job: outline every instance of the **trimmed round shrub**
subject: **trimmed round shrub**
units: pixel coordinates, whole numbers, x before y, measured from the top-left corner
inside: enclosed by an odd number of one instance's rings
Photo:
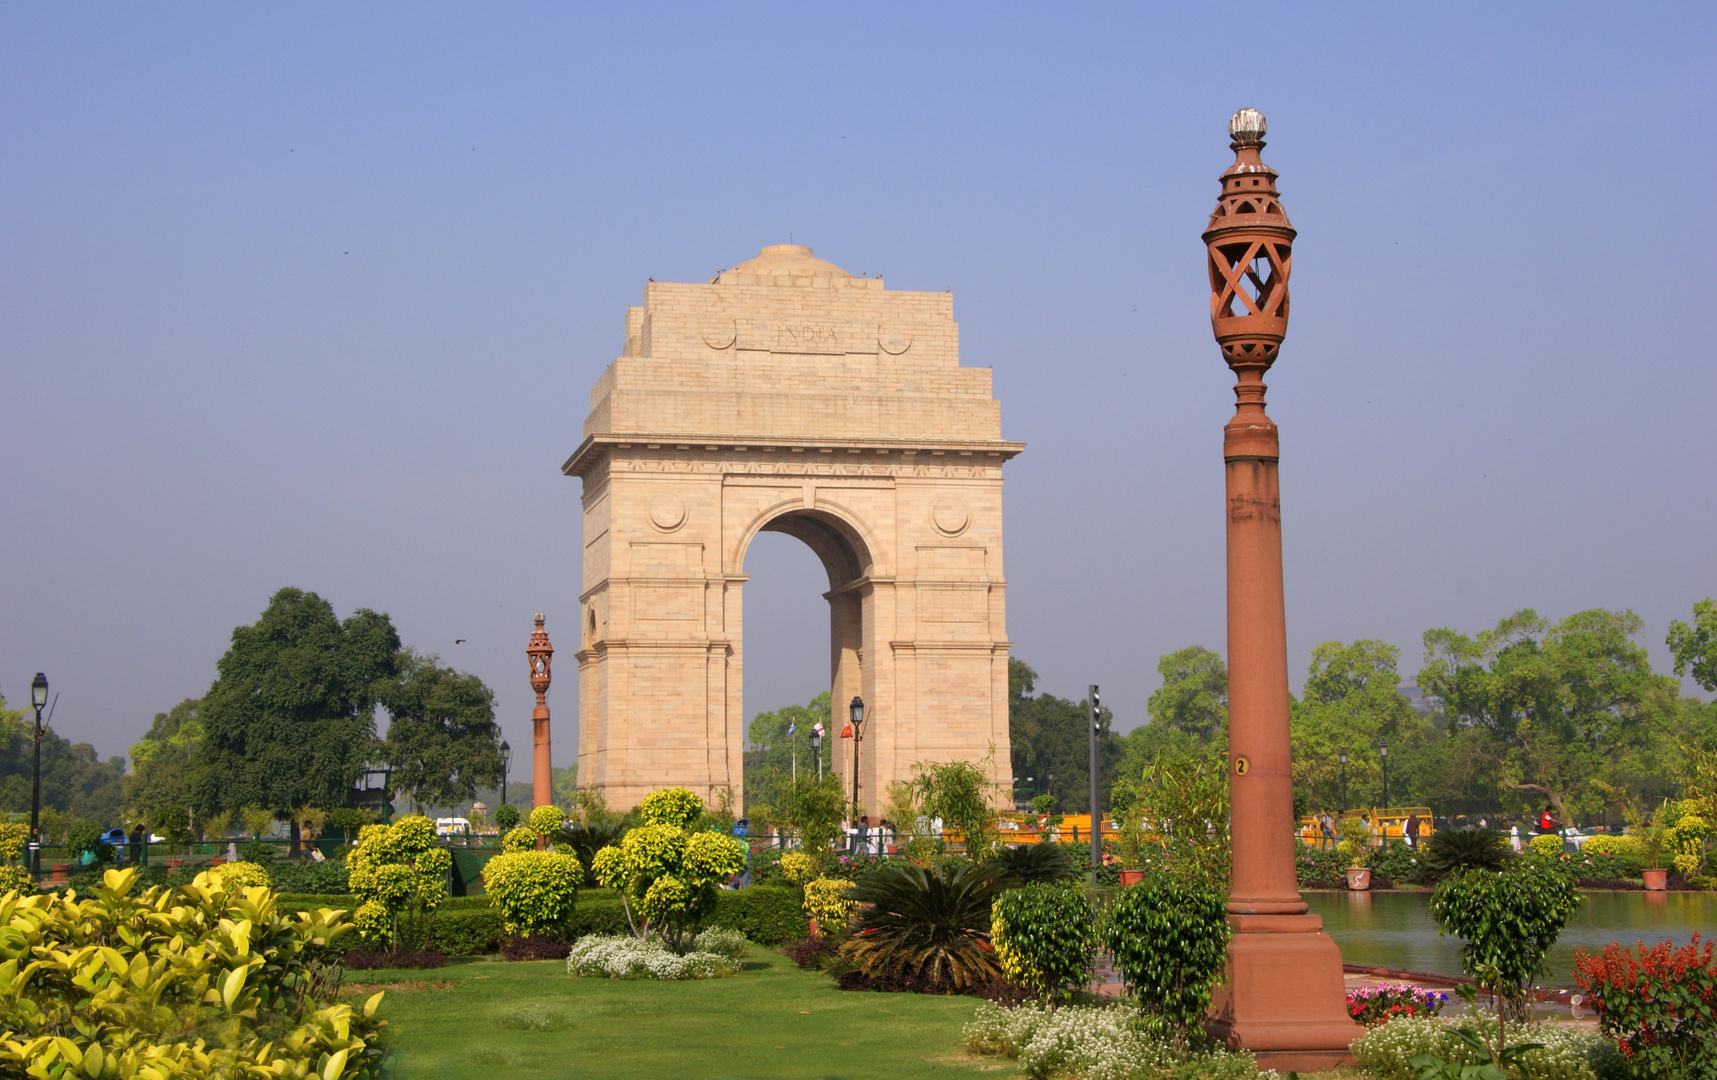
[[[1529,842],[1530,851],[1534,854],[1543,857],[1556,857],[1563,853],[1564,841],[1560,836],[1550,833],[1542,833],[1532,837]]]
[[[1025,988],[1044,1001],[1065,996],[1068,990],[1090,981],[1095,943],[1095,912],[1088,898],[1076,885],[1058,884],[1034,884],[1002,894],[992,905],[991,938],[1007,981]]]
[[[573,913],[584,870],[576,856],[555,852],[524,851],[498,855],[488,861],[483,872],[485,892],[502,915],[506,933],[517,936],[549,934],[562,927]]]
[[[531,851],[535,850],[540,835],[528,826],[519,826],[508,831],[502,838],[501,847],[503,853],[515,853]]]
[[[782,855],[779,864],[782,876],[790,883],[803,886],[815,877],[815,864],[813,859],[803,852],[793,851]]]
[[[1104,935],[1127,986],[1134,992],[1149,1023],[1182,1047],[1197,1028],[1208,1007],[1212,991],[1222,976],[1230,930],[1222,897],[1210,886],[1157,876],[1121,891],[1108,917]]]
[[[565,822],[565,812],[551,804],[534,808],[528,818],[529,828],[540,837],[549,837],[561,829]]]
[[[704,801],[688,788],[676,787],[656,791],[645,797],[638,807],[639,816],[644,825],[663,825],[681,829],[689,827],[705,810]]]
[[[209,869],[209,876],[219,883],[221,887],[229,892],[233,892],[255,887],[271,887],[268,870],[264,866],[248,861],[228,863]]]
[[[496,825],[499,829],[505,831],[518,826],[521,820],[521,814],[517,807],[510,804],[504,804],[494,812],[493,818]]]
[[[846,926],[855,903],[849,896],[852,889],[852,882],[837,878],[817,878],[805,884],[803,905],[806,916],[817,921],[820,927],[829,930],[837,930]]]
[[[0,897],[15,893],[29,894],[36,892],[36,884],[34,879],[26,868],[21,866],[0,866]]]

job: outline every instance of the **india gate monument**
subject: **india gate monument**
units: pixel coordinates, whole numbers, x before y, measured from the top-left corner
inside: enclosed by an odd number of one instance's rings
[[[583,481],[583,579],[579,616],[579,781],[624,810],[658,788],[683,784],[713,801],[726,787],[743,806],[745,556],[753,536],[765,530],[790,534],[814,550],[828,574],[831,697],[837,731],[853,697],[865,706],[856,768],[860,803],[875,815],[889,782],[910,779],[915,761],[990,760],[999,797],[1011,790],[1001,469],[1024,445],[1003,440],[988,367],[961,367],[951,293],[888,291],[881,278],[852,275],[796,245],[775,245],[706,283],[647,283],[642,305],[626,311],[624,347],[593,388],[582,441],[562,470]],[[852,741],[837,739],[834,766],[851,798]]]

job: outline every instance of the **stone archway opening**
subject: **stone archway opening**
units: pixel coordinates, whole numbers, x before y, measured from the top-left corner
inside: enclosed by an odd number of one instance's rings
[[[865,630],[862,588],[854,587],[867,578],[873,565],[865,541],[856,529],[836,515],[825,511],[797,509],[780,513],[760,525],[738,557],[748,593],[755,588],[750,571],[756,539],[763,534],[789,536],[803,544],[822,566],[823,578],[818,592],[825,604],[826,648],[823,671],[826,675],[817,692],[828,691],[830,706],[827,749],[831,768],[851,798],[855,758],[862,761],[869,749],[861,736],[857,741],[840,738],[848,716],[848,704],[855,696],[862,699],[865,683],[863,672]],[[748,670],[756,671],[764,661],[757,647],[756,620],[757,606],[749,595],[743,609],[750,615],[750,632],[736,646],[742,700]],[[748,719],[760,710],[746,708]]]

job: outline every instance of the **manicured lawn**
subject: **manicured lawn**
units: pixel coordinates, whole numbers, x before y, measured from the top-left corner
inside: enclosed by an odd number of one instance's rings
[[[835,1078],[894,1080],[928,1077],[1020,1075],[1012,1062],[966,1057],[959,1034],[978,1003],[972,998],[839,991],[827,977],[797,969],[786,957],[754,945],[743,972],[732,978],[687,982],[625,981],[567,976],[562,961],[512,963],[489,959],[455,960],[446,968],[423,971],[351,971],[346,986],[406,981],[438,987],[387,993],[379,1014],[388,1021],[394,1075],[402,1080],[495,1080],[517,1076],[715,1080],[719,1078]]]

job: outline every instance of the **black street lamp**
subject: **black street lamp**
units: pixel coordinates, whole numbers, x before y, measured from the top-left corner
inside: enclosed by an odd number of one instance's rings
[[[860,754],[859,745],[861,737],[861,725],[864,718],[864,704],[861,697],[855,695],[849,705],[849,715],[853,733],[853,799],[854,813],[858,812],[860,793],[859,770]]]
[[[1388,775],[1387,768],[1388,748],[1386,740],[1380,739],[1380,754],[1382,765],[1382,794],[1383,806],[1386,810],[1390,807],[1388,789]]]
[[[35,714],[31,825],[31,851],[30,855],[31,873],[38,877],[40,873],[40,852],[41,840],[39,819],[41,798],[40,785],[40,750],[43,730],[42,711],[48,700],[48,681],[43,673],[37,672],[31,684],[32,702]]]
[[[1047,794],[1054,795],[1054,782],[1055,776],[1052,770],[1046,774],[1047,780],[1045,790]]]
[[[503,806],[508,805],[508,797],[507,790],[511,756],[511,747],[507,741],[503,740],[500,747],[503,772],[501,788],[501,802]]]
[[[1338,750],[1338,757],[1341,768],[1342,811],[1345,815],[1348,810],[1348,798],[1347,775],[1346,769],[1348,761],[1348,754],[1345,747]]]

